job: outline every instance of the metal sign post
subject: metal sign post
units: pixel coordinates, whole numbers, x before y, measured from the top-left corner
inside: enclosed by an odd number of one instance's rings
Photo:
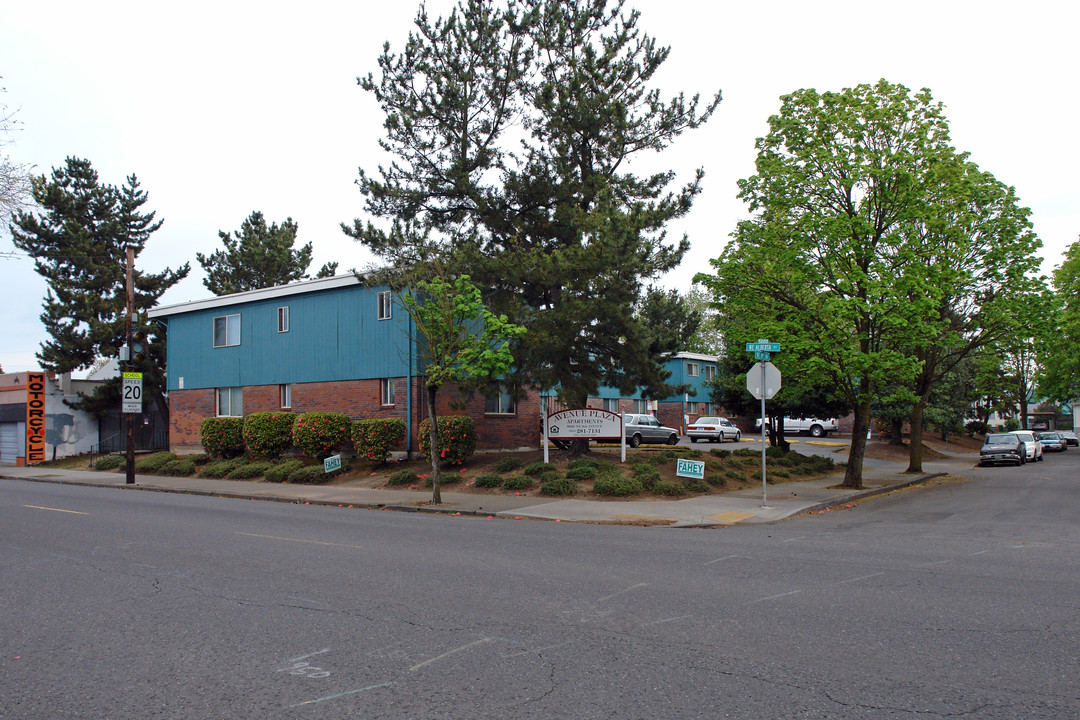
[[[777,343],[771,343],[766,339],[759,339],[757,343],[746,343],[746,352],[753,352],[759,361],[747,374],[747,389],[756,398],[761,399],[761,439],[762,509],[768,509],[767,502],[766,479],[767,468],[766,463],[766,444],[765,399],[771,399],[780,388],[781,382],[781,373],[769,361],[771,354],[779,351],[781,346]],[[760,367],[760,379],[754,377],[757,371]]]

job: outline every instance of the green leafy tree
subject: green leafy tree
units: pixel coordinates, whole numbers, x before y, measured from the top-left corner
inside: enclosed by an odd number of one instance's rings
[[[441,388],[450,383],[456,383],[462,389],[476,388],[478,384],[505,374],[515,361],[508,345],[513,338],[524,334],[525,329],[508,321],[505,315],[495,315],[484,305],[480,291],[466,274],[454,277],[438,271],[431,277],[414,282],[416,286],[397,296],[411,318],[420,362],[425,376],[425,400],[430,423],[429,441],[433,488],[433,503],[441,503],[440,480],[440,449],[438,439],[437,397]]]
[[[1039,393],[1048,399],[1061,403],[1075,403],[1080,400],[1080,240],[1071,244],[1066,251],[1063,262],[1053,271],[1053,294],[1049,300],[1049,317],[1053,319],[1040,341],[1039,353],[1041,370],[1038,380]]]
[[[294,250],[298,226],[290,217],[280,225],[275,222],[268,226],[262,212],[254,211],[233,234],[219,230],[219,236],[225,248],[208,256],[196,252],[197,259],[207,274],[202,283],[217,296],[277,286],[311,278],[306,272],[312,260],[312,244],[308,243]],[[337,261],[323,265],[315,277],[320,278],[333,276],[338,266]]]
[[[90,367],[98,356],[115,357],[126,341],[126,248],[133,247],[136,259],[160,224],[154,213],[141,211],[148,198],[133,174],[122,187],[102,184],[88,160],[69,157],[62,168],[54,168],[50,177],[32,177],[32,196],[39,210],[32,212],[16,211],[11,228],[15,245],[35,258],[35,271],[49,283],[41,319],[49,336],[36,355],[43,369],[63,373]],[[133,329],[146,332],[149,342],[147,360],[138,368],[144,372],[144,396],[156,404],[166,419],[169,411],[164,397],[165,340],[164,329],[144,319],[163,293],[186,276],[190,268],[187,263],[179,269],[150,273],[136,269],[133,276],[133,304],[138,320]],[[119,406],[119,382],[117,378],[86,399],[82,406],[96,413]]]
[[[683,349],[687,351],[718,356],[722,355],[724,351],[724,338],[717,309],[712,295],[705,287],[698,283],[694,283],[684,296],[684,301],[688,307],[697,313],[701,320],[696,330]]]
[[[663,229],[668,222],[687,213],[700,190],[701,171],[688,183],[672,191],[673,173],[664,171],[640,177],[628,169],[633,158],[665,149],[685,131],[705,123],[720,100],[719,94],[700,108],[698,98],[665,100],[649,84],[670,53],[638,29],[638,12],[623,13],[624,2],[533,0],[503,5],[494,0],[466,0],[445,19],[431,21],[422,8],[401,54],[385,49],[380,59],[381,78],[363,77],[359,83],[376,97],[386,117],[382,147],[396,158],[374,177],[361,172],[359,183],[369,215],[389,222],[389,228],[358,221],[342,228],[393,267],[404,267],[428,257],[440,257],[470,275],[494,310],[530,330],[512,340],[514,387],[555,388],[567,406],[580,406],[603,385],[655,397],[671,395],[657,350],[681,334],[677,326],[663,332],[638,311],[652,279],[677,266],[689,245],[686,238],[668,244]]]

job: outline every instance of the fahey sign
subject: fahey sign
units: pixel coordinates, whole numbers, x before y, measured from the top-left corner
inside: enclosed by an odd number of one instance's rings
[[[620,414],[603,410],[586,408],[584,409],[570,409],[551,414],[547,420],[547,436],[553,439],[576,438],[607,439],[620,439],[623,433],[622,418]]]

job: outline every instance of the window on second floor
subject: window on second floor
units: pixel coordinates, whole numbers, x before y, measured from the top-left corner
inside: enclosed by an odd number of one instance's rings
[[[392,294],[388,291],[383,291],[378,293],[378,320],[392,319]]]
[[[240,314],[233,314],[224,316],[215,317],[213,323],[213,347],[218,347],[235,346],[240,344]]]
[[[394,378],[385,378],[380,381],[381,389],[381,404],[385,406],[391,406],[395,404],[395,393]]]
[[[706,365],[702,367],[702,372],[703,376],[706,381],[711,381],[715,377],[716,371],[715,366],[710,365]]]
[[[697,377],[699,374],[699,365],[696,363],[687,363],[687,375],[690,377]]]
[[[242,406],[242,388],[238,387],[220,388],[216,390],[217,398],[217,416],[222,417],[242,417],[243,413]]]
[[[283,306],[277,308],[277,328],[279,333],[289,332],[289,306]]]

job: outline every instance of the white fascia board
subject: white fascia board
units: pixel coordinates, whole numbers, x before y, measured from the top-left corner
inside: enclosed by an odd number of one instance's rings
[[[718,356],[688,352],[678,352],[673,357],[676,359],[682,359],[693,360],[703,362],[718,362]]]
[[[202,310],[224,307],[256,301],[287,297],[295,295],[357,285],[363,281],[360,275],[349,274],[306,281],[268,288],[237,293],[203,300],[191,301],[172,305],[155,307],[146,314],[151,318],[164,317]]]

